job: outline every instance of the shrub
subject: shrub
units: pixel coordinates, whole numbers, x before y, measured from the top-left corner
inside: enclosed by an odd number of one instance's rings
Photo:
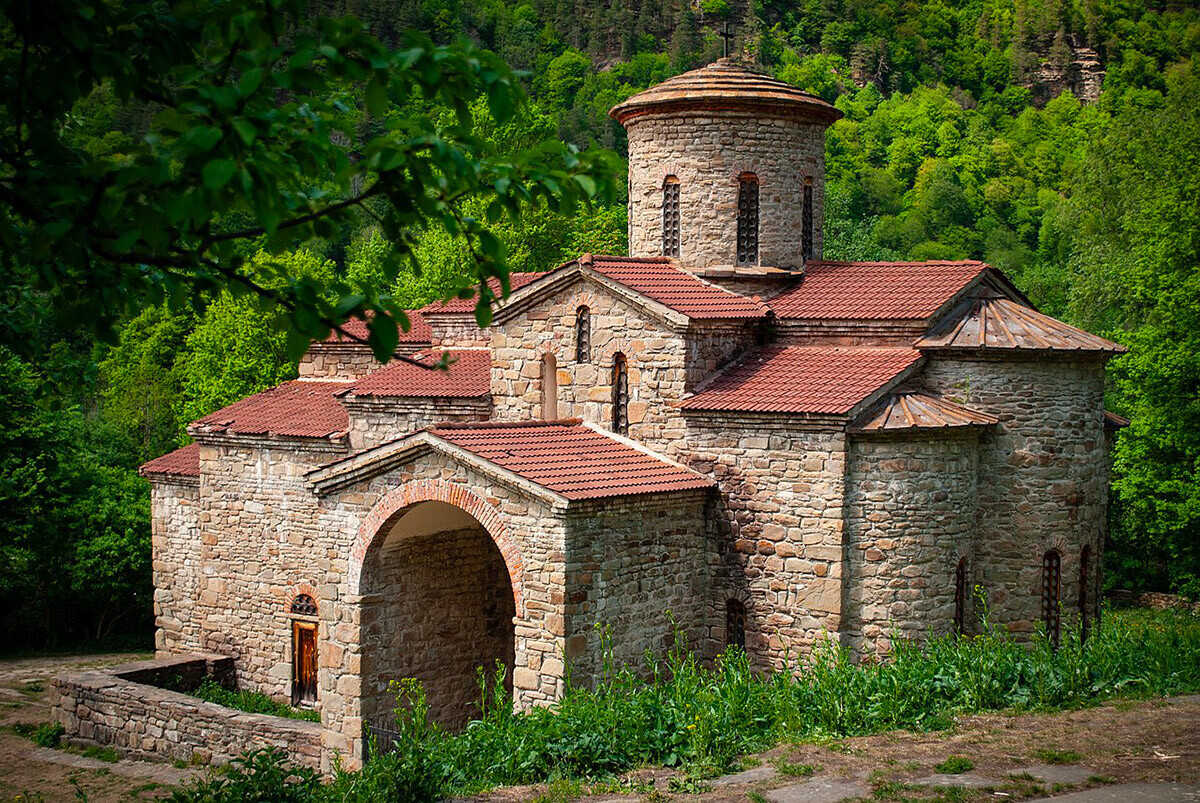
[[[314,803],[325,798],[326,790],[317,773],[308,768],[289,765],[283,752],[273,747],[246,752],[227,766],[209,771],[205,777],[193,780],[176,789],[170,799],[174,803]]]
[[[203,700],[241,711],[315,722],[320,722],[320,712],[297,708],[274,700],[267,695],[259,692],[226,689],[210,677],[205,677],[199,686],[190,693]]]
[[[65,732],[65,728],[62,724],[55,722],[52,723],[48,722],[39,725],[32,733],[31,738],[36,744],[42,747],[56,748],[60,745],[61,739]]]
[[[962,756],[952,755],[935,768],[938,773],[945,774],[961,774],[969,771],[975,767],[974,762],[969,758]]]

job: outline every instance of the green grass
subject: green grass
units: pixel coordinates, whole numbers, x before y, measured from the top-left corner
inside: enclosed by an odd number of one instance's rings
[[[110,746],[89,746],[76,751],[82,756],[99,760],[110,763],[118,763],[121,759],[121,754],[114,748]]]
[[[226,689],[210,678],[206,678],[191,694],[203,700],[249,713],[265,714],[287,718],[315,722],[320,722],[320,714],[316,711],[297,708],[277,701],[259,692]]]
[[[965,773],[973,769],[975,765],[972,760],[964,756],[953,755],[948,757],[945,761],[935,767],[936,772],[943,774],[960,774]]]
[[[809,777],[819,770],[821,767],[803,763],[795,763],[780,759],[775,764],[776,770],[782,775],[793,777]]]
[[[1186,612],[1110,611],[1085,644],[1068,631],[1055,651],[1043,639],[1028,647],[993,629],[971,639],[941,638],[920,647],[899,641],[890,660],[862,665],[832,643],[822,643],[796,673],[756,673],[738,650],[728,652],[710,668],[682,650],[640,670],[613,667],[590,688],[569,687],[555,706],[514,713],[501,676],[481,679],[480,718],[460,734],[446,734],[430,723],[423,689],[413,680],[396,684],[402,751],[374,759],[363,772],[340,772],[319,799],[353,802],[385,797],[400,800],[467,795],[500,785],[541,783],[560,778],[605,779],[639,766],[666,766],[710,770],[727,770],[740,755],[763,751],[781,743],[834,740],[900,729],[923,731],[946,727],[956,716],[988,710],[1047,711],[1081,707],[1118,696],[1133,698],[1200,691],[1200,617]],[[235,798],[204,796],[212,790],[196,785],[176,803],[203,799],[217,803]]]
[[[61,724],[54,722],[45,722],[40,724],[17,723],[12,726],[12,731],[17,735],[31,740],[40,747],[58,748],[65,730]]]
[[[1065,765],[1078,763],[1082,760],[1082,756],[1077,752],[1070,750],[1062,750],[1044,748],[1035,750],[1035,756],[1040,760],[1047,764],[1054,765]]]

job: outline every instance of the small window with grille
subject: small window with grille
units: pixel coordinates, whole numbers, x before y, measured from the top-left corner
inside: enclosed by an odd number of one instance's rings
[[[662,239],[662,255],[668,257],[680,257],[680,242],[681,218],[680,199],[681,193],[679,180],[674,175],[665,177],[663,188],[663,216]]]
[[[312,596],[305,594],[300,594],[296,596],[291,605],[290,612],[293,614],[307,616],[316,616],[318,612],[316,603]]]
[[[812,259],[814,251],[814,237],[813,190],[813,181],[810,176],[804,179],[803,194],[802,219],[802,256],[805,261]]]
[[[1057,550],[1049,550],[1044,554],[1042,564],[1042,616],[1047,635],[1053,647],[1058,648],[1061,632],[1060,592],[1061,584],[1061,556]]]
[[[577,308],[576,315],[576,361],[582,363],[590,362],[591,356],[591,350],[590,335],[591,331],[589,306],[582,305]]]
[[[728,646],[734,646],[745,649],[746,616],[746,606],[738,599],[728,599],[726,606],[726,640]]]
[[[619,353],[614,356],[612,371],[612,431],[623,435],[628,433],[628,375],[625,355]]]
[[[955,575],[955,592],[954,633],[961,636],[965,633],[966,617],[966,608],[969,597],[968,590],[968,571],[967,560],[964,556],[958,563]]]
[[[756,175],[747,173],[738,178],[737,219],[737,249],[736,258],[738,264],[746,265],[757,264],[759,257],[759,184]]]

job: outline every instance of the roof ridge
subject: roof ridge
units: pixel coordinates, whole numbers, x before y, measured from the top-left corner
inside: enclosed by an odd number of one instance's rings
[[[453,421],[439,422],[425,428],[425,431],[481,429],[531,428],[555,426],[576,426],[583,423],[581,418],[567,418],[565,419],[514,421],[509,422],[492,420],[484,421]]]

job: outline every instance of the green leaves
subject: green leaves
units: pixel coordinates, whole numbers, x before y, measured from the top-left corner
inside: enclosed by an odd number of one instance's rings
[[[219,159],[206,164],[202,171],[203,179],[205,186],[214,191],[220,190],[228,184],[233,177],[237,169],[236,163],[231,159]]]

